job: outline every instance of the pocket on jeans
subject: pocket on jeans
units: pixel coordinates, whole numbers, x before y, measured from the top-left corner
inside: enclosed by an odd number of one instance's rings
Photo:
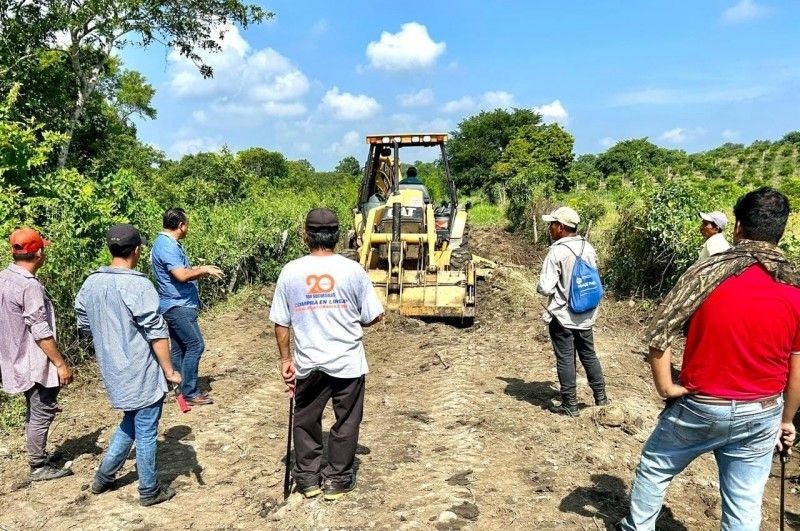
[[[694,444],[708,439],[718,421],[698,414],[682,403],[679,403],[674,405],[666,415],[665,419],[669,424],[668,428],[675,439],[684,443]]]
[[[776,415],[772,417],[753,419],[747,422],[748,437],[743,447],[756,452],[771,452],[774,446],[780,424],[780,417]]]

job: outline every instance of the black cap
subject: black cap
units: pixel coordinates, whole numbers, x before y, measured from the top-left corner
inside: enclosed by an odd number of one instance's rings
[[[318,208],[310,211],[306,218],[305,226],[309,229],[338,229],[339,223],[337,216],[334,212],[326,208]]]
[[[107,231],[107,243],[110,249],[113,247],[122,248],[132,247],[144,244],[146,241],[132,224],[115,224]]]
[[[418,176],[417,175],[417,170],[415,166],[410,166],[407,170],[407,176],[412,177]]]

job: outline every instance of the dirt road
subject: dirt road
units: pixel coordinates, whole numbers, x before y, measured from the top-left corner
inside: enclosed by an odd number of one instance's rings
[[[358,453],[358,489],[338,502],[308,501],[293,493],[287,504],[280,504],[288,406],[277,370],[273,333],[266,319],[270,288],[202,320],[208,349],[201,365],[202,385],[211,389],[217,404],[181,414],[172,400],[165,407],[159,444],[159,465],[162,482],[172,482],[179,494],[170,502],[147,509],[138,506],[134,460],[127,461],[117,490],[96,497],[86,489],[118,420],[89,366],[78,375],[83,381],[63,393],[64,412],[55,423],[51,439],[73,462],[74,476],[45,484],[27,485],[22,433],[13,433],[3,441],[12,454],[0,461],[0,529],[239,529],[587,529],[604,529],[624,515],[627,493],[639,453],[661,407],[652,387],[639,336],[643,311],[624,302],[605,301],[595,336],[614,406],[605,419],[594,406],[585,379],[579,380],[579,398],[585,406],[577,420],[556,416],[546,410],[557,395],[553,355],[540,315],[541,307],[532,292],[540,258],[522,252],[512,236],[498,231],[477,233],[479,253],[503,263],[491,281],[479,287],[479,315],[474,328],[464,329],[392,316],[366,333],[366,343],[371,371],[368,377],[365,415]],[[671,487],[661,529],[717,530],[720,500],[714,463],[709,457],[696,461]],[[763,529],[777,529],[778,481],[770,477]],[[797,494],[788,493],[788,510],[800,513]],[[797,459],[790,464],[791,488],[797,488]]]

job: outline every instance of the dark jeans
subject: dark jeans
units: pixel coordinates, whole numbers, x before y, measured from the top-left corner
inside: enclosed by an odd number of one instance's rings
[[[37,468],[46,464],[46,445],[50,426],[57,412],[57,399],[60,389],[59,387],[48,388],[36,383],[33,387],[24,392],[27,405],[25,422],[26,442],[29,464],[30,468]]]
[[[605,384],[602,368],[594,349],[593,338],[593,333],[591,329],[586,330],[568,329],[562,326],[557,319],[553,318],[549,325],[549,331],[556,358],[561,397],[563,401],[574,402],[576,398],[576,350],[587,376],[588,382],[596,399],[605,395]]]
[[[346,485],[351,481],[359,433],[360,423],[362,419],[365,384],[364,376],[351,379],[334,378],[321,371],[314,371],[306,378],[297,380],[294,419],[295,459],[293,475],[297,483],[302,486],[317,485],[321,481],[320,472],[323,452],[322,415],[328,402],[331,398],[337,422],[331,427],[328,441],[328,464],[321,474],[325,479],[330,479],[335,485]]]
[[[197,385],[199,363],[202,354],[205,349],[205,343],[198,322],[198,310],[190,307],[173,307],[164,314],[169,330],[171,342],[171,357],[174,368],[181,373],[182,381],[180,388],[181,393],[187,398],[195,398],[200,394]]]

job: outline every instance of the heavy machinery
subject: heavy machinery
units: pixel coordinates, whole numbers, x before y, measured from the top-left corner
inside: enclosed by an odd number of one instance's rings
[[[449,318],[469,326],[474,320],[476,305],[476,270],[467,239],[467,211],[459,206],[455,183],[449,171],[445,147],[447,134],[409,134],[370,135],[365,138],[369,148],[357,205],[353,211],[353,228],[348,235],[348,248],[343,253],[360,262],[367,272],[379,297],[386,308],[407,316]],[[427,188],[417,184],[401,184],[399,150],[408,147],[431,147],[440,148],[448,198],[438,206],[431,203]]]

